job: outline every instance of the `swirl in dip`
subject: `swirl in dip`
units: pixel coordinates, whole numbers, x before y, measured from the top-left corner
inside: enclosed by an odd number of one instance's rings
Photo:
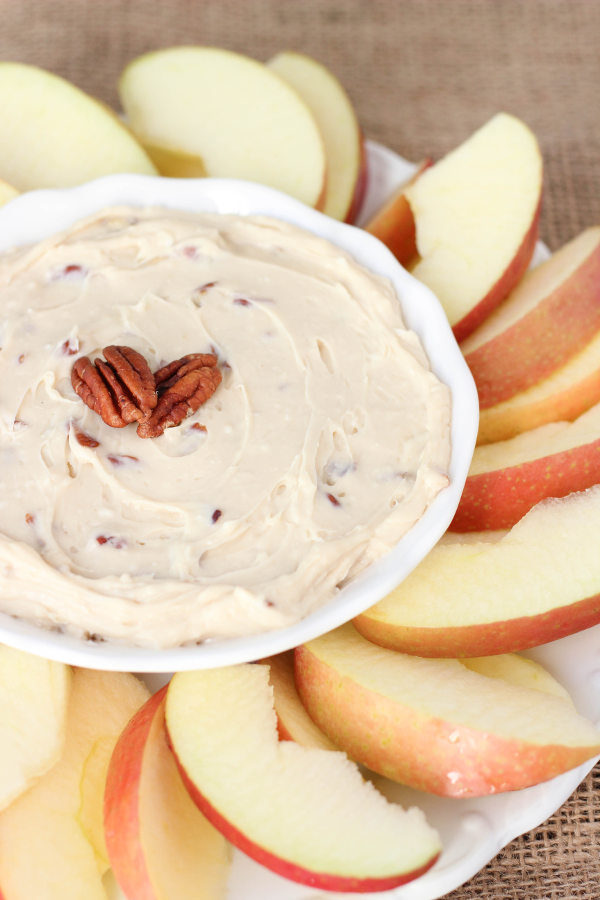
[[[80,634],[158,648],[258,632],[291,624],[329,600],[343,584],[392,547],[415,522],[448,481],[450,391],[433,374],[417,336],[403,326],[399,301],[389,282],[366,271],[338,247],[299,229],[272,219],[114,208],[34,247],[6,253],[0,263],[1,329],[0,378],[0,601],[3,611]],[[70,376],[74,361],[83,354],[93,359],[109,344],[128,345],[143,354],[154,371],[165,362],[193,352],[216,352],[224,381],[199,411],[155,439],[140,440],[133,425],[111,429],[73,393]]]

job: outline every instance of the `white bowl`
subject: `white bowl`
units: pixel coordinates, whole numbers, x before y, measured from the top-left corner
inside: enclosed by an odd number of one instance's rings
[[[475,386],[441,307],[433,293],[404,270],[382,243],[361,229],[340,223],[274,190],[256,184],[226,179],[180,180],[132,175],[113,175],[70,189],[35,191],[16,198],[0,210],[0,252],[10,248],[39,241],[104,208],[112,205],[161,206],[175,209],[245,215],[265,214],[288,222],[326,238],[348,252],[363,266],[392,280],[401,303],[406,323],[420,336],[436,375],[451,388],[452,401],[450,483],[436,498],[419,521],[390,552],[344,588],[324,606],[293,626],[249,637],[206,642],[201,645],[158,650],[134,647],[119,643],[93,642],[45,629],[0,613],[0,641],[39,655],[77,665],[105,669],[146,672],[168,672],[232,664],[261,658],[290,648],[334,628],[375,603],[401,582],[428,552],[448,527],[460,498],[475,443],[478,420],[478,404]]]

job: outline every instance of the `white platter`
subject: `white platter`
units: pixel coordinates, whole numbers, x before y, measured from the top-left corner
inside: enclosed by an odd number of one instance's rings
[[[553,780],[526,790],[467,800],[440,798],[390,784],[390,796],[406,805],[417,805],[424,809],[430,821],[441,833],[444,849],[436,866],[418,880],[389,892],[357,895],[323,893],[283,879],[269,872],[236,850],[226,900],[339,900],[353,896],[402,900],[436,900],[461,885],[475,874],[514,838],[542,823],[563,804],[594,765],[594,760]],[[579,711],[600,725],[600,626],[535,649],[525,654],[542,663],[569,691]],[[360,221],[364,222],[392,190],[412,175],[414,167],[384,147],[368,143],[371,181]],[[156,689],[167,679],[156,676],[148,679],[150,688]],[[539,261],[549,254],[541,244],[535,257]],[[123,900],[123,895],[113,887],[110,900]]]

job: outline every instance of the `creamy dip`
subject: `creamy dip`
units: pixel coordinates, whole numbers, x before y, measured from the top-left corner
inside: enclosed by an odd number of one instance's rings
[[[259,632],[293,623],[333,597],[342,585],[386,551],[415,523],[449,478],[449,391],[432,373],[418,337],[403,325],[399,301],[390,283],[359,266],[350,256],[323,239],[272,219],[114,208],[36,246],[5,254],[0,261],[0,608],[5,612],[90,637],[158,647]],[[74,361],[83,354],[93,359],[109,344],[128,345],[143,354],[153,369],[188,353],[216,351],[223,379],[215,394],[197,412],[156,439],[139,439],[134,425],[111,429],[75,395],[69,378]]]

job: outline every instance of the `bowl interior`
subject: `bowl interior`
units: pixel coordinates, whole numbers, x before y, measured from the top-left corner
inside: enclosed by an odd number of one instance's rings
[[[324,606],[295,625],[255,636],[215,641],[164,650],[147,649],[106,642],[95,643],[50,630],[0,613],[0,641],[27,651],[80,666],[142,672],[167,672],[225,665],[252,660],[286,650],[335,627],[377,602],[410,573],[446,530],[458,504],[474,448],[478,419],[478,402],[473,380],[455,341],[442,308],[432,292],[406,272],[382,243],[361,229],[339,223],[274,190],[259,185],[227,179],[171,179],[132,175],[112,175],[73,189],[36,191],[16,198],[0,210],[0,252],[10,248],[39,241],[104,208],[114,205],[160,206],[189,211],[272,216],[315,233],[342,247],[365,267],[392,280],[399,297],[406,323],[420,336],[435,374],[450,387],[452,399],[450,483],[436,498],[418,522],[390,552],[344,588]],[[384,179],[375,177],[365,203],[375,205],[374,194],[379,190],[382,202],[389,187]],[[406,162],[406,177],[413,168]]]

